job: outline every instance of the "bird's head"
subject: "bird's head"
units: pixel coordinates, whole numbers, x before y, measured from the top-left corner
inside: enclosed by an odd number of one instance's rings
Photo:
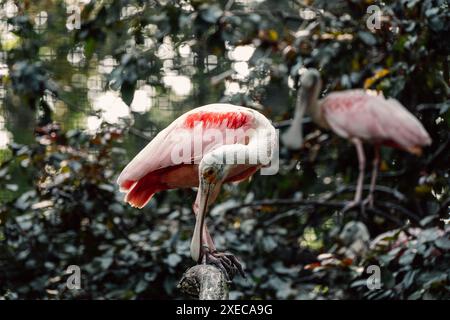
[[[317,104],[317,99],[321,89],[322,83],[319,71],[315,69],[307,69],[302,75],[300,79],[300,87],[297,95],[295,115],[291,125],[287,132],[284,133],[281,138],[284,145],[290,149],[297,150],[301,148],[303,144],[303,134],[302,123],[305,112],[313,113],[314,109]]]
[[[199,172],[200,182],[206,184],[214,185],[219,184],[225,179],[229,171],[230,166],[225,163],[220,155],[213,152],[206,155],[202,160],[199,166]]]
[[[300,79],[302,89],[310,92],[311,93],[318,93],[320,90],[322,83],[319,71],[316,69],[309,69],[303,73]]]

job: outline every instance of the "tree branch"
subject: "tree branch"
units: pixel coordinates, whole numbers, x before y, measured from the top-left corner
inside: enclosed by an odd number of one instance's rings
[[[224,275],[219,269],[211,265],[200,264],[190,268],[184,274],[177,287],[179,289],[184,293],[194,297],[198,297],[199,300],[224,300],[228,299],[228,285]]]

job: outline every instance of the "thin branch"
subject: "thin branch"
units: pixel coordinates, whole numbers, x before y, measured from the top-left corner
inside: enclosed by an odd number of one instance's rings
[[[380,202],[379,204],[380,206],[388,209],[392,209],[396,210],[400,212],[404,215],[410,218],[416,222],[420,222],[420,217],[409,210],[403,207],[393,203],[387,202]]]
[[[450,133],[448,133],[447,139],[445,143],[441,144],[437,150],[433,153],[427,161],[427,165],[429,166],[445,151],[446,151],[450,143]]]
[[[133,127],[130,127],[129,130],[130,133],[136,136],[145,140],[150,141],[152,140],[152,137],[147,136],[146,134],[137,129]]]
[[[234,4],[234,0],[228,0],[228,1],[225,6],[224,9],[225,11],[229,11],[233,5]]]
[[[385,186],[377,185],[376,185],[374,191],[384,193],[392,196],[398,200],[402,202],[406,201],[407,197],[403,194],[397,190]],[[343,193],[348,192],[353,192],[357,189],[356,188],[355,186],[342,186],[337,188],[337,190],[326,196],[321,200],[329,200]],[[365,191],[369,191],[370,189],[370,185],[363,185],[363,190]]]
[[[446,208],[447,210],[447,211],[450,215],[450,197],[448,197],[436,211],[435,213],[436,215],[440,215]]]
[[[225,213],[246,207],[283,206],[312,206],[313,208],[320,207],[325,207],[339,209],[343,209],[348,203],[348,201],[330,201],[330,199],[347,190],[350,190],[355,187],[346,187],[336,191],[336,192],[321,199],[315,200],[303,200],[281,199],[262,200],[236,205],[225,210]],[[396,204],[389,202],[379,202],[382,208],[395,210],[418,223],[421,219],[415,214],[409,210]],[[381,216],[395,223],[400,226],[404,224],[402,221],[391,214],[380,210],[376,208],[364,208],[366,212]],[[395,190],[381,186],[376,186],[375,190],[385,192],[395,196],[398,199],[403,200],[407,199],[404,195]],[[279,218],[274,218],[270,220],[270,224],[282,218],[297,214],[297,212],[291,211],[293,212],[286,213]],[[371,187],[369,186],[364,186],[365,190]]]

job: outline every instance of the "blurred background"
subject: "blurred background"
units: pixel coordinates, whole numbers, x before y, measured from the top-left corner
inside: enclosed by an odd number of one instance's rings
[[[235,277],[230,289],[231,299],[450,299],[449,181],[450,137],[449,34],[450,20],[448,0],[359,1],[289,0],[266,1],[74,0],[0,0],[0,299],[176,299],[185,297],[176,287],[184,271],[195,263],[190,259],[189,246],[195,220],[191,207],[197,190],[162,191],[141,211],[125,205],[114,181],[122,169],[159,131],[184,112],[201,105],[222,101],[254,108],[268,116],[281,131],[285,130],[293,113],[299,75],[308,67],[319,68],[325,84],[322,93],[359,87],[379,91],[402,102],[424,125],[434,141],[419,158],[394,149],[382,149],[382,161],[374,209],[355,210],[339,215],[343,202],[351,199],[358,171],[357,157],[351,144],[307,121],[304,128],[306,137],[302,151],[290,152],[281,145],[281,172],[275,176],[255,175],[251,181],[225,187],[210,214],[209,225],[219,250],[229,249],[244,264],[248,278]],[[66,287],[68,265],[81,267],[81,290],[71,290]],[[367,266],[381,267],[381,289],[371,291],[367,286]],[[371,20],[379,18],[379,27],[369,28]],[[366,148],[366,156],[372,157],[372,148]]]

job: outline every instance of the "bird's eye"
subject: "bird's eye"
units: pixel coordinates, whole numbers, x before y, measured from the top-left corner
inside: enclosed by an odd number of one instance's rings
[[[214,170],[213,168],[209,168],[204,171],[203,170],[203,175],[205,178],[212,177],[210,176],[214,175]]]

